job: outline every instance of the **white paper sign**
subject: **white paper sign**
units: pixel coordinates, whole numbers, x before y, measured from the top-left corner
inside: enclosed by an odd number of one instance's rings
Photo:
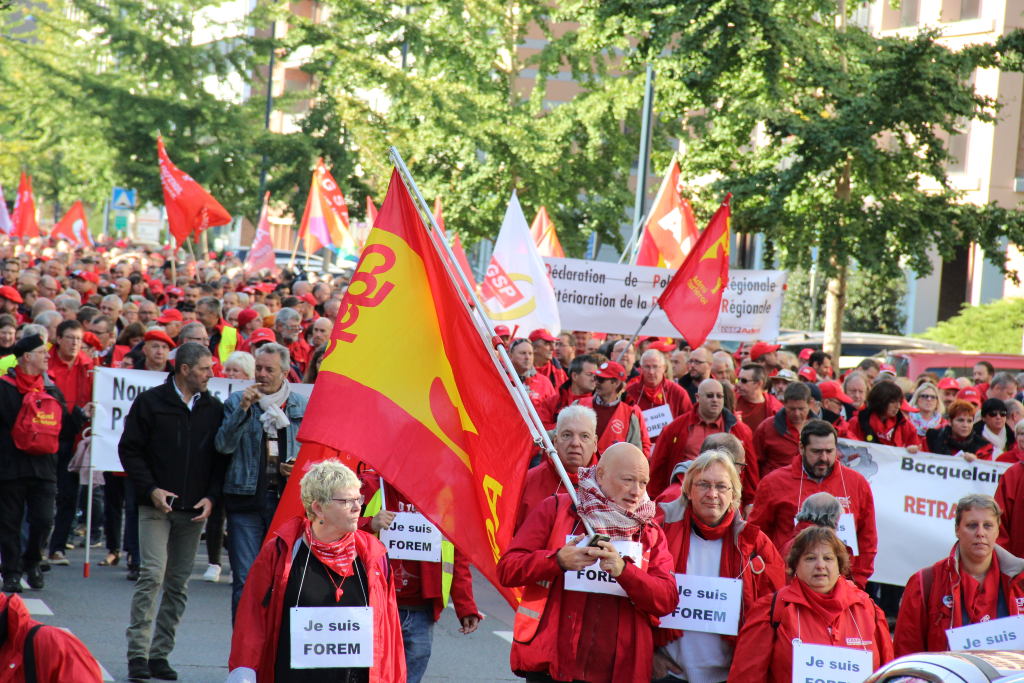
[[[742,580],[726,578],[680,574],[675,574],[679,598],[677,606],[671,614],[660,618],[660,627],[665,628],[706,632],[727,635],[737,635],[739,618],[742,606]]]
[[[368,668],[373,666],[373,609],[369,607],[290,607],[291,667],[297,669],[324,668]]]
[[[659,435],[662,430],[673,420],[670,407],[666,404],[661,406],[642,411],[649,436],[653,438]]]
[[[859,556],[859,548],[857,540],[857,533],[855,520],[855,516],[851,513],[845,513],[840,515],[838,523],[837,534],[838,538],[850,549],[853,556]]]
[[[627,597],[626,591],[618,584],[616,579],[606,572],[600,570],[597,558],[594,564],[582,570],[565,572],[565,590],[582,592],[599,593]],[[641,543],[633,541],[611,541],[612,546],[624,557],[632,558],[634,563],[638,567],[642,566],[643,551]],[[585,547],[589,537],[585,537],[578,543],[578,547]],[[574,536],[570,535],[565,540],[570,541]]]
[[[861,683],[873,673],[873,656],[870,650],[801,643],[794,640],[793,652],[792,683]]]
[[[1009,617],[1001,618],[946,630],[947,639],[950,649],[955,651],[972,650],[1019,650],[1024,649],[1024,616],[1017,615]]]
[[[441,562],[442,533],[420,513],[398,512],[389,529],[381,529],[379,533],[380,540],[384,544],[391,559],[414,560],[429,562]]]

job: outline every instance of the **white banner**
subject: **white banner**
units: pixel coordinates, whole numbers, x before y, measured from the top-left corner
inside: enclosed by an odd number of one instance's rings
[[[844,462],[867,479],[873,492],[878,540],[878,550],[874,563],[873,581],[903,586],[915,572],[948,556],[956,539],[954,532],[954,519],[957,500],[970,493],[994,495],[999,479],[1011,464],[985,461],[966,462],[963,458],[922,453],[910,455],[903,449],[843,439],[839,443]]]
[[[554,287],[561,325],[565,329],[633,335],[676,271],[671,269],[562,258],[545,257],[544,261]],[[708,338],[726,341],[774,340],[778,335],[783,296],[788,278],[788,271],[751,270],[731,270],[729,283],[723,296],[718,319]],[[664,312],[658,308],[642,330],[646,335],[677,337],[686,333],[672,326]]]
[[[92,463],[97,471],[123,471],[118,454],[118,446],[123,430],[124,421],[136,397],[144,391],[164,383],[168,373],[141,370],[101,368],[94,369],[93,399],[96,404],[96,412],[92,422]],[[212,378],[208,385],[208,392],[223,402],[234,392],[242,390],[252,384],[252,380],[231,380],[223,378]],[[292,385],[292,391],[307,397],[311,394],[312,385]]]

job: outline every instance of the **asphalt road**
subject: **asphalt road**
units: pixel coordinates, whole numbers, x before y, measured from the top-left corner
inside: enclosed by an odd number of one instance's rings
[[[126,641],[125,634],[134,584],[126,580],[126,567],[101,567],[95,564],[106,556],[106,550],[93,548],[90,578],[83,578],[85,549],[67,551],[71,567],[54,567],[46,575],[46,586],[42,591],[25,590],[22,595],[37,621],[68,629],[85,643],[101,665],[105,680],[127,681]],[[474,590],[479,609],[486,617],[476,632],[467,636],[460,634],[453,608],[446,609],[435,628],[432,655],[424,681],[519,680],[508,669],[513,612],[490,584],[474,571]],[[220,583],[208,583],[201,579],[207,567],[205,546],[201,545],[190,582],[188,607],[177,633],[177,645],[169,661],[178,672],[180,681],[191,683],[221,683],[226,679],[231,637],[230,610],[230,582],[225,552],[224,570]]]

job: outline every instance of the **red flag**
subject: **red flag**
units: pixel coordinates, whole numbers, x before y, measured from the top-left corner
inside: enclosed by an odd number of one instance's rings
[[[543,205],[535,218],[530,230],[531,234],[541,256],[564,258],[565,256],[553,223],[549,219],[546,209]]]
[[[75,202],[57,225],[50,231],[50,238],[56,238],[65,239],[76,245],[85,246],[94,246],[94,240],[89,232],[83,207],[80,200]]]
[[[272,275],[276,277],[278,271],[275,252],[270,233],[268,210],[269,191],[266,193],[256,232],[245,263],[245,273],[250,274],[263,269],[269,269]]]
[[[698,239],[698,232],[689,201],[681,196],[677,190],[680,180],[680,170],[677,162],[673,161],[672,165],[665,177],[656,197],[642,235],[636,265],[679,268]]]
[[[367,211],[368,223],[372,226],[376,220],[378,212],[371,198],[368,195],[367,200]]]
[[[478,287],[468,261],[468,259],[461,243],[460,237],[457,232],[451,244],[451,248],[457,262],[474,290]],[[446,231],[443,216],[441,198],[439,197],[435,199],[434,214],[434,218],[441,231],[443,235]],[[472,299],[465,290],[465,287],[460,280],[459,284],[465,296],[467,301]],[[445,257],[447,261],[447,253]]]
[[[230,214],[203,188],[193,179],[174,165],[170,160],[165,149],[162,136],[158,136],[158,153],[161,179],[169,228],[179,247],[194,232],[197,238],[200,232],[209,228],[230,223],[232,219]]]
[[[658,300],[658,304],[666,313],[673,326],[681,332],[692,349],[702,345],[716,323],[723,294],[729,280],[730,218],[730,205],[731,193],[725,199]]]
[[[399,174],[394,171],[384,203],[347,292],[299,432],[299,441],[321,444],[346,453],[372,467],[407,498],[497,587],[496,564],[512,537],[515,518],[528,465],[531,436],[491,349],[483,340],[425,229]],[[517,604],[512,590],[498,588],[512,605]]]
[[[18,192],[16,199],[13,220],[14,229],[11,234],[12,237],[31,238],[40,236],[39,228],[36,218],[36,211],[32,189],[31,177],[23,171],[21,177]]]

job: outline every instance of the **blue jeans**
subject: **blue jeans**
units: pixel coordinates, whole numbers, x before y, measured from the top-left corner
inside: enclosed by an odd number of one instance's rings
[[[407,667],[407,683],[419,683],[425,672],[431,655],[434,624],[433,607],[425,611],[409,610],[399,605],[398,610],[400,619]]]
[[[232,574],[232,624],[234,624],[234,619],[248,573],[262,546],[277,508],[279,494],[275,491],[268,491],[262,510],[249,512],[227,512],[227,527],[230,540],[229,555]]]

